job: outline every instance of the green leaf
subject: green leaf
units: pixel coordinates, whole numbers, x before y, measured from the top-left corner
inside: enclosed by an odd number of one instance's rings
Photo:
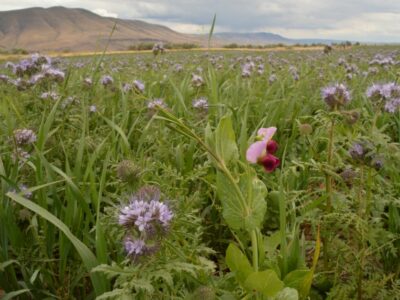
[[[264,183],[260,180],[259,180],[255,174],[248,173],[242,177],[239,184],[242,191],[246,199],[249,206],[249,211],[245,217],[245,230],[251,231],[257,228],[260,228],[263,222],[267,207],[267,204],[265,200],[268,191]]]
[[[264,295],[268,297],[272,297],[276,295],[280,291],[284,288],[284,284],[278,277],[276,273],[272,270],[266,270],[264,271],[251,273],[247,278],[244,284],[245,287],[249,290],[260,292]]]
[[[217,172],[217,193],[223,207],[223,216],[229,227],[235,230],[243,229],[249,231],[260,228],[263,221],[267,206],[265,199],[267,194],[267,190],[263,182],[259,180],[256,176],[250,173],[241,174],[238,185],[246,202],[246,206],[243,205],[230,180],[221,172]]]
[[[299,298],[299,296],[297,290],[292,288],[287,287],[278,293],[274,299],[275,300],[298,300]]]
[[[225,163],[225,165],[228,165],[230,161],[234,159],[238,159],[239,155],[238,154],[238,149],[236,143],[235,133],[233,129],[231,118],[229,115],[222,117],[214,134],[215,152]]]
[[[20,289],[22,290],[18,290],[16,291],[10,292],[4,295],[4,297],[0,298],[3,300],[7,300],[12,299],[20,295],[31,291],[28,289]]]
[[[88,247],[77,238],[62,221],[45,209],[35,203],[9,191],[6,195],[14,201],[23,206],[29,209],[48,221],[57,227],[61,231],[64,233],[74,246],[81,258],[88,272],[89,272],[95,267],[99,264],[95,256]],[[108,285],[104,277],[99,274],[90,274],[91,279],[97,295],[101,294],[106,291]]]
[[[300,299],[306,299],[310,291],[315,270],[318,260],[320,252],[320,230],[318,226],[316,245],[315,249],[312,266],[310,270],[309,269],[299,270],[295,270],[286,275],[284,279],[285,285],[289,287],[296,288],[300,295]]]
[[[313,276],[313,272],[310,270],[306,269],[304,270],[295,270],[291,272],[284,278],[284,282],[286,286],[294,288],[299,292],[301,299],[304,299],[308,295],[312,282]]]
[[[210,48],[211,39],[213,34],[214,29],[216,21],[216,15],[215,13],[213,19],[209,34],[208,39],[208,48]]]
[[[227,251],[226,252],[226,263],[231,271],[235,273],[236,279],[243,285],[246,279],[253,271],[253,270],[245,254],[235,245],[231,243],[228,247]]]

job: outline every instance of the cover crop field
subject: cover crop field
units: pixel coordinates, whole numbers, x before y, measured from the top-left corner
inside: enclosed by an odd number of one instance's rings
[[[398,47],[360,47],[325,52],[320,50],[265,52],[228,51],[128,54],[59,58],[51,58],[37,54],[20,60],[0,63],[0,298],[5,299],[277,299],[400,299],[400,83],[400,51]]]

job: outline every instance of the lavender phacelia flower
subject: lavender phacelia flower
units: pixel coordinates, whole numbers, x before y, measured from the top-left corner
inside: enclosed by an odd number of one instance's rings
[[[204,111],[207,111],[209,106],[208,101],[206,98],[202,97],[201,98],[195,99],[193,100],[192,104],[193,108]]]
[[[365,154],[363,146],[359,143],[356,143],[350,148],[349,152],[350,156],[355,160],[359,160],[362,159]]]
[[[153,112],[158,108],[156,107],[167,108],[167,106],[163,99],[157,98],[148,102],[147,107],[151,112]]]
[[[145,85],[142,81],[138,80],[134,80],[133,83],[133,87],[134,85],[135,90],[141,93],[143,93],[145,89]]]
[[[321,90],[322,97],[328,106],[332,109],[342,106],[346,104],[351,100],[350,93],[347,88],[344,84],[334,84],[336,85],[326,87]]]
[[[103,75],[100,80],[101,84],[105,86],[107,86],[112,85],[114,81],[112,77],[109,75]]]
[[[16,144],[19,146],[27,145],[32,144],[36,141],[37,138],[36,135],[33,130],[29,129],[18,129],[14,131],[14,136]]]
[[[152,200],[149,202],[142,200],[135,195],[131,199],[128,205],[122,208],[120,212],[119,219],[119,224],[129,228],[134,227],[140,232],[142,232],[156,228],[160,226],[164,229],[167,229],[171,220],[173,215],[167,205],[157,200]]]
[[[192,83],[195,87],[199,87],[203,85],[204,84],[204,80],[203,79],[200,75],[192,74],[192,81],[191,81]]]
[[[149,186],[141,188],[137,193],[132,196],[128,204],[121,208],[118,218],[118,223],[123,226],[126,232],[124,243],[124,247],[127,254],[132,260],[136,260],[140,256],[153,253],[158,249],[161,241],[169,228],[171,221],[174,216],[168,205],[160,201],[160,192],[158,188]]]
[[[145,243],[144,241],[139,239],[135,240],[133,240],[130,238],[126,238],[124,242],[124,247],[127,254],[132,257],[138,256],[144,254],[146,247]]]
[[[51,100],[57,101],[60,97],[56,92],[52,91],[48,92],[45,92],[41,94],[40,98],[45,100],[49,99],[53,99]]]
[[[97,112],[97,108],[96,105],[90,105],[89,110],[92,114],[93,113]]]

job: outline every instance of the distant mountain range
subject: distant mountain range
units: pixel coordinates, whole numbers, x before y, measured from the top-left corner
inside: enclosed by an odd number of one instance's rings
[[[290,39],[277,34],[270,33],[266,32],[244,33],[234,33],[227,32],[223,33],[215,33],[215,38],[222,40],[226,43],[236,43],[242,45],[250,44],[255,45],[277,44],[281,43],[286,45],[301,44],[327,44],[344,42],[339,40],[317,39]]]
[[[72,9],[63,7],[39,8],[35,7],[26,9],[0,12],[0,46],[7,49],[14,48],[23,48],[29,50],[56,50],[60,51],[65,50],[77,51],[92,50],[101,50],[108,40],[114,24],[117,23],[117,27],[112,36],[109,49],[114,50],[126,50],[130,45],[141,42],[157,42],[161,41],[165,42],[182,43],[202,43],[202,38],[179,33],[172,30],[165,26],[157,25],[135,20],[126,20],[104,17],[83,9]]]
[[[126,50],[130,45],[146,42],[192,43],[205,46],[207,42],[207,35],[194,35],[179,33],[167,27],[136,20],[126,20],[100,16],[86,9],[58,7],[44,8],[35,7],[25,9],[9,11],[0,11],[0,49],[21,48],[32,51],[54,50],[59,51],[90,51],[103,49],[108,40],[113,27],[117,24],[111,38],[109,46],[109,50]],[[213,46],[219,46],[232,43],[260,45],[281,43],[285,44],[308,43],[331,43],[331,40],[316,40],[304,39],[298,40],[290,39],[271,33],[259,32],[261,33],[215,33],[213,37]]]

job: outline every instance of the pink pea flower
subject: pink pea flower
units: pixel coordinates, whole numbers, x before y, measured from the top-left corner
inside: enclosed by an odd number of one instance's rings
[[[263,128],[259,129],[257,133],[260,140],[250,145],[246,153],[246,158],[250,163],[262,165],[267,173],[273,172],[280,164],[280,160],[273,155],[278,149],[278,145],[276,141],[272,140],[272,138],[275,133],[277,129],[276,127],[270,127],[268,128]]]

